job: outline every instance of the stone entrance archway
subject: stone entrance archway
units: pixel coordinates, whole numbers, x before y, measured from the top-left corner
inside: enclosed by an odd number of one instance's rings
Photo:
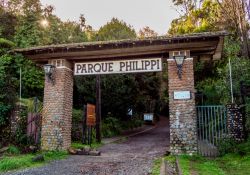
[[[194,62],[198,61],[215,60],[220,59],[225,32],[217,32],[215,33],[205,33],[172,37],[162,37],[139,40],[125,40],[119,41],[97,42],[47,46],[25,49],[18,49],[14,51],[23,54],[34,61],[41,64],[53,64],[56,68],[54,74],[54,82],[45,81],[44,98],[44,104],[42,122],[42,134],[41,145],[43,150],[65,150],[71,146],[71,125],[73,93],[73,71],[75,63],[93,61],[102,61],[122,59],[139,59],[160,58],[167,59],[168,65],[168,74],[170,118],[170,150],[172,154],[191,153],[197,153],[197,147],[196,119],[195,102],[194,75]],[[178,78],[176,63],[172,57],[176,51],[188,51],[188,57],[185,61],[182,71],[182,79]],[[190,96],[186,98],[173,97],[181,92],[189,92]]]

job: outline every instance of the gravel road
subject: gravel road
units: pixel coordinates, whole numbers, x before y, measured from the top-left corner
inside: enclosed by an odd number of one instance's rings
[[[64,160],[54,161],[42,167],[35,168],[22,170],[15,172],[9,172],[4,175],[146,175],[150,174],[154,159],[164,155],[169,145],[169,133],[168,122],[165,118],[161,118],[161,121],[157,124],[155,128],[151,130],[141,134],[131,137],[124,141],[119,143],[113,143],[105,145],[98,149],[103,153],[99,157],[89,156],[71,156]]]

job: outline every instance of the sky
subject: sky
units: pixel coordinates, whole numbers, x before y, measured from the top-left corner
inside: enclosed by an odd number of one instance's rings
[[[122,20],[133,27],[137,32],[143,27],[148,26],[155,31],[160,35],[166,34],[170,26],[172,20],[178,17],[178,13],[175,11],[176,7],[172,4],[172,0],[69,0],[71,1],[65,0],[66,1],[58,0],[41,0],[43,5],[52,5],[56,8],[54,13],[64,21],[71,20],[75,21],[79,21],[80,14],[84,14],[87,24],[92,26],[96,31],[102,26],[112,19],[112,17],[116,17],[120,20]]]

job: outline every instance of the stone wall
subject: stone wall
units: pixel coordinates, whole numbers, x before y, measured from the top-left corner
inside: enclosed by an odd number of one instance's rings
[[[27,107],[25,106],[21,106],[23,105],[16,104],[16,105],[11,114],[11,137],[14,138],[15,138],[17,129],[18,129],[18,126],[20,125],[21,115],[23,111],[24,113],[27,109]]]
[[[43,111],[42,118],[41,146],[42,150],[65,150],[69,148],[71,144],[71,126],[72,116],[73,94],[73,73],[70,67],[63,66],[59,65],[55,70],[53,75],[54,79],[54,83],[48,81],[47,76],[45,82]]]
[[[170,124],[170,152],[173,154],[180,154],[185,153],[190,154],[197,153],[197,124],[195,104],[195,97],[194,80],[193,61],[192,57],[185,59],[182,71],[182,79],[179,79],[177,72],[177,67],[174,59],[168,59],[168,70],[169,92],[169,102]],[[191,99],[179,100],[174,100],[174,91],[191,91]]]
[[[227,106],[227,125],[229,136],[233,138],[234,140],[239,141],[239,142],[244,140],[244,127],[243,116],[238,105],[234,104],[230,104],[228,105]]]

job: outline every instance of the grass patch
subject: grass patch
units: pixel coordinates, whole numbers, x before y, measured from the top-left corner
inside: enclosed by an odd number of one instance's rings
[[[94,148],[98,148],[102,146],[104,144],[102,143],[92,143],[91,146],[86,144],[82,144],[81,142],[73,142],[71,145],[72,148],[76,149],[80,149],[88,147]]]
[[[249,174],[250,170],[250,154],[243,156],[242,156],[235,154],[228,154],[224,156],[216,159],[216,161],[221,168],[225,173],[226,174],[233,175],[237,174],[238,175],[242,175]]]
[[[189,175],[193,173],[195,174],[204,175],[212,175],[210,174],[217,175],[222,175],[226,174],[224,172],[219,166],[216,161],[211,159],[207,159],[203,157],[196,155],[192,156],[184,155],[180,155],[182,156],[178,156],[179,164],[183,175]]]
[[[24,168],[40,166],[53,160],[63,159],[67,157],[67,152],[61,151],[48,151],[50,152],[45,152],[34,154],[30,154],[14,156],[4,156],[0,161],[0,172],[5,172],[11,170],[20,169]],[[40,154],[44,155],[45,161],[43,162],[32,162],[32,158],[33,158],[38,155],[42,155]]]
[[[160,173],[161,163],[161,161],[162,163],[161,158],[157,158],[159,159],[154,160],[154,164],[152,170],[151,175],[159,175]]]
[[[165,162],[166,161],[172,165],[175,165],[176,161],[176,156],[170,155],[166,156],[164,158]]]
[[[186,155],[178,156],[180,167],[183,175],[188,175],[194,173],[201,175],[233,175],[237,174],[238,175],[242,175],[249,174],[250,170],[250,155],[241,156],[238,154],[227,154],[227,155],[213,159],[206,158],[199,156],[190,156]]]
[[[184,155],[178,157],[179,163],[179,165],[181,169],[182,174],[185,175],[189,175],[190,173],[190,160],[188,156]]]
[[[11,144],[8,148],[7,152],[4,154],[9,155],[19,155],[20,153],[20,151],[18,147],[12,145]]]

